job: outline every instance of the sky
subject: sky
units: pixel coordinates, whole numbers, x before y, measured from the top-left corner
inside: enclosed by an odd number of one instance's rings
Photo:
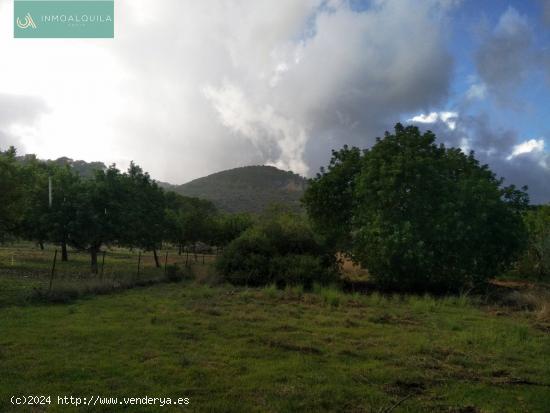
[[[115,39],[13,39],[13,0],[0,0],[0,149],[14,144],[20,154],[33,153],[44,159],[61,157],[115,163],[124,170],[132,159],[157,179],[177,184],[221,170],[252,164],[267,164],[312,177],[330,159],[330,151],[347,144],[368,148],[398,121],[434,131],[440,142],[476,152],[476,157],[505,179],[505,184],[528,185],[532,202],[550,202],[550,0],[115,0]]]

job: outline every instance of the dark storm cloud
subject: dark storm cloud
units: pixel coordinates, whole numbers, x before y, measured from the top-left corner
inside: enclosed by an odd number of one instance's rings
[[[41,114],[47,111],[47,107],[43,100],[36,97],[7,94],[0,93],[0,125],[6,125],[11,123],[32,122]]]
[[[454,120],[453,128],[450,128],[448,123],[439,120],[430,124],[415,123],[423,130],[429,129],[435,133],[439,141],[449,146],[460,147],[466,152],[474,150],[476,158],[483,164],[488,164],[496,175],[505,179],[504,185],[514,184],[518,187],[527,186],[531,201],[535,203],[545,203],[550,201],[550,154],[544,150],[544,139],[523,140],[516,130],[496,128],[491,124],[486,114],[457,116]],[[523,150],[517,150],[523,146]]]
[[[536,61],[532,48],[532,33],[526,18],[510,7],[501,17],[496,27],[492,30],[484,30],[481,36],[481,44],[475,55],[475,60],[479,76],[487,86],[489,91],[502,103],[509,103],[513,94],[525,79],[529,70],[533,68]]]
[[[268,163],[303,174],[312,174],[329,159],[330,150],[346,143],[366,145],[398,120],[400,113],[423,110],[441,104],[448,96],[453,63],[446,45],[447,13],[456,1],[377,0],[372,7],[357,12],[348,1],[294,0],[239,2],[220,0],[210,2],[168,1],[163,7],[150,4],[144,30],[128,15],[126,24],[136,36],[120,38],[118,54],[137,78],[148,78],[134,93],[133,105],[163,101],[162,109],[149,104],[141,108],[129,107],[127,119],[120,121],[121,131],[133,130],[120,143],[137,151],[148,151],[130,155],[137,159],[150,158],[164,159],[162,166],[149,163],[144,166],[152,170],[171,166],[173,176],[191,172],[198,176],[238,164]],[[130,140],[147,141],[153,133],[158,139],[155,147],[130,145]],[[158,44],[170,44],[171,48],[161,48]]]
[[[490,157],[486,161],[497,175],[505,178],[505,184],[513,184],[519,187],[524,185],[528,186],[528,191],[532,203],[539,204],[550,202],[550,155],[546,152],[536,151],[518,155],[510,160],[494,157]]]
[[[541,0],[542,10],[542,17],[543,21],[546,25],[550,26],[550,0]]]
[[[15,146],[20,148],[22,144],[19,136],[9,130],[15,125],[32,125],[39,116],[47,111],[47,107],[42,99],[34,97],[6,94],[0,93],[0,150],[10,146]]]
[[[521,86],[537,72],[542,72],[546,77],[548,82],[545,86],[550,85],[550,48],[544,45],[539,47],[535,44],[532,27],[526,16],[522,16],[514,8],[510,7],[500,16],[498,24],[491,30],[484,28],[481,32],[480,38],[481,42],[479,47],[475,54],[475,61],[479,77],[483,81],[491,95],[496,99],[498,103],[518,109],[522,107],[517,101],[515,94]],[[542,4],[543,8],[543,19],[550,23],[550,0],[544,0]]]

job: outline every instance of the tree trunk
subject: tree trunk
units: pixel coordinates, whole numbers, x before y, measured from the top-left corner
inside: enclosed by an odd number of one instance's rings
[[[68,260],[67,244],[64,240],[61,244],[62,254],[62,262],[67,262]]]
[[[97,256],[98,248],[96,247],[92,247],[90,248],[91,260],[91,270],[92,274],[98,274],[98,267]]]
[[[178,255],[180,255],[181,257],[182,251],[182,243],[179,243],[178,246]]]
[[[154,247],[153,251],[155,263],[157,268],[161,268],[160,267],[159,259],[157,253],[157,251]]]
[[[39,245],[41,250],[44,250],[44,243],[41,241],[39,241]]]

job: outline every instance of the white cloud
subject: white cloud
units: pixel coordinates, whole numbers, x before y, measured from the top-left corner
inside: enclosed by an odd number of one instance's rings
[[[508,161],[518,156],[525,154],[536,152],[544,152],[545,144],[543,139],[531,139],[514,146],[512,152],[507,158]]]
[[[466,92],[466,95],[467,99],[471,100],[475,100],[477,99],[481,100],[485,98],[487,94],[487,88],[485,84],[483,83],[477,83],[471,85]]]
[[[272,106],[258,107],[254,106],[249,103],[241,90],[235,86],[227,83],[217,89],[210,85],[204,88],[204,94],[209,99],[216,110],[223,125],[235,132],[239,133],[247,137],[261,154],[264,147],[271,148],[272,152],[265,151],[264,155],[266,163],[285,170],[290,170],[303,175],[307,175],[309,171],[302,158],[307,138],[305,131],[291,120],[277,113]]]
[[[550,153],[546,150],[544,138],[521,141],[516,130],[498,128],[491,124],[489,116],[483,112],[474,114],[458,113],[454,116],[455,128],[451,129],[438,113],[434,112],[437,116],[424,115],[415,122],[421,125],[429,125],[429,129],[435,133],[439,141],[448,146],[460,148],[465,154],[474,149],[476,158],[483,164],[488,164],[497,176],[504,177],[506,185],[513,184],[519,187],[526,185],[530,188],[528,192],[533,203],[545,203],[550,201]],[[431,123],[417,121],[419,120],[431,120]]]
[[[297,0],[213,0],[206,2],[191,0],[116,0],[116,36],[115,40],[12,39],[12,1],[0,1],[0,47],[2,54],[0,93],[40,97],[50,111],[9,131],[19,135],[27,149],[43,157],[67,156],[89,160],[124,163],[133,158],[156,178],[178,183],[221,169],[247,164],[268,163],[306,173],[325,163],[332,149],[346,143],[366,146],[382,131],[392,125],[402,113],[413,113],[442,103],[447,96],[453,63],[445,44],[445,14],[456,1],[436,0],[377,0],[372,7],[360,12],[352,8],[349,1]]]
[[[409,122],[423,123],[432,124],[441,121],[450,129],[453,130],[456,128],[456,120],[458,116],[457,112],[444,111],[442,112],[432,112],[428,114],[423,114],[417,115],[407,120]]]

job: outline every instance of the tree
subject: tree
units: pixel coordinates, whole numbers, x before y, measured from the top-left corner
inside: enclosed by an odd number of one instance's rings
[[[337,179],[344,162],[338,157],[333,155],[332,168],[312,181],[313,194],[306,194],[305,201],[316,227],[325,227],[341,239],[350,239],[348,252],[356,262],[367,268],[376,281],[384,287],[409,290],[454,291],[480,283],[509,265],[521,249],[525,239],[525,229],[520,215],[529,202],[526,193],[512,186],[504,187],[486,165],[480,165],[472,153],[466,155],[459,149],[435,145],[435,135],[429,131],[423,134],[415,127],[396,124],[394,135],[387,133],[370,149],[364,151],[359,158],[349,156],[352,172],[347,179]],[[337,212],[338,219],[330,219],[317,212],[323,205],[337,205],[339,197],[347,201],[341,214]],[[331,188],[330,183],[343,187],[338,189]]]
[[[47,223],[48,235],[49,240],[61,246],[61,257],[62,261],[68,261],[67,246],[70,234],[71,223],[76,220],[78,192],[81,188],[81,180],[78,174],[72,170],[69,166],[59,167],[55,166],[50,168],[52,185],[52,204],[48,211]]]
[[[253,219],[249,214],[243,213],[238,214],[220,214],[212,218],[212,221],[210,225],[211,237],[211,244],[222,248],[241,235],[245,231],[253,225]]]
[[[24,191],[25,205],[21,222],[17,233],[26,239],[37,241],[42,249],[44,241],[50,241],[61,246],[61,255],[62,261],[68,261],[67,246],[69,224],[75,215],[75,192],[78,188],[79,176],[68,166],[61,167],[55,163],[38,161],[35,156],[27,155],[21,165],[21,169],[24,180]],[[52,186],[52,205],[49,201],[49,187],[50,181]]]
[[[0,151],[0,242],[4,239],[6,235],[13,234],[22,219],[25,202],[24,191],[24,181],[22,172],[20,167],[16,162],[16,151],[14,147],[10,147],[7,151]]]
[[[69,224],[69,234],[68,243],[78,249],[90,252],[92,273],[98,273],[97,255],[102,245],[112,243],[122,239],[126,239],[125,231],[128,229],[126,215],[128,206],[124,178],[118,169],[112,166],[105,171],[97,171],[94,179],[81,181],[75,201],[76,209],[75,219]]]
[[[521,276],[534,276],[541,280],[546,279],[550,277],[550,204],[535,206],[523,216],[528,232],[528,243],[526,251],[521,257],[518,263],[518,269]]]
[[[25,182],[22,185],[25,200],[22,219],[17,231],[17,234],[28,240],[35,240],[39,245],[42,250],[44,243],[49,237],[49,209],[48,180],[51,175],[50,169],[44,162],[40,162],[35,156],[26,156],[24,161],[20,167]]]
[[[217,213],[217,211],[213,203],[209,201],[196,198],[182,196],[172,192],[167,192],[165,198],[166,211],[165,234],[166,239],[179,246],[180,255],[184,245],[190,244],[194,245],[199,241],[209,242],[213,236],[213,221]]]
[[[356,200],[355,193],[356,179],[360,171],[363,152],[354,147],[350,148],[346,145],[339,151],[332,151],[332,158],[327,168],[321,168],[315,179],[311,180],[302,200],[312,221],[315,231],[324,236],[329,244],[339,251],[346,251],[351,249],[352,218]]]
[[[145,251],[153,251],[156,266],[159,268],[160,264],[157,251],[161,246],[164,233],[164,204],[165,200],[163,190],[150,177],[148,173],[144,173],[143,170],[132,162],[127,173],[123,177],[125,187],[126,205],[125,219],[127,227],[120,242],[128,246],[141,248]]]

